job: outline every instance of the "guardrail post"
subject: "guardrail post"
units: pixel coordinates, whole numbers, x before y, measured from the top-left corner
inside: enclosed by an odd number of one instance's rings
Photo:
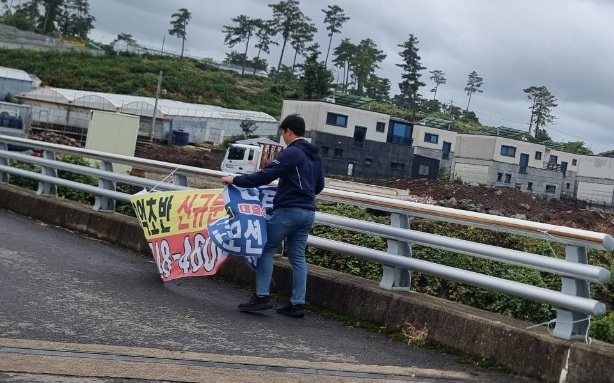
[[[173,182],[175,185],[184,186],[189,186],[187,176],[180,174],[173,174]]]
[[[553,332],[554,336],[568,340],[577,339],[585,339],[588,334],[589,324],[589,315],[564,309],[557,308],[557,317],[555,327]],[[590,298],[590,287],[588,281],[562,276],[562,292],[570,295],[587,298]],[[580,247],[567,245],[566,250],[565,259],[570,262],[581,264],[588,264],[587,252],[585,247]]]
[[[411,275],[409,270],[384,264],[382,279],[380,282],[380,287],[389,290],[401,290],[406,291],[410,290],[411,284]],[[388,253],[412,258],[411,247],[409,243],[402,241],[388,239]],[[410,229],[409,217],[407,215],[396,213],[391,213],[391,226],[398,228]]]
[[[116,203],[114,199],[96,195],[95,198],[95,203],[93,209],[96,211],[115,211],[115,205]],[[98,179],[98,187],[108,190],[116,191],[116,185],[114,181],[100,177]],[[100,169],[109,172],[113,172],[113,164],[108,161],[101,161],[100,165]]]
[[[7,173],[0,171],[0,182],[8,182],[8,173]],[[7,158],[3,157],[0,157],[0,165],[3,166],[9,166],[9,162]],[[7,143],[4,142],[0,142],[0,151],[8,151],[8,147]]]
[[[38,186],[37,195],[57,195],[57,188],[55,184],[47,182],[39,181]],[[48,176],[58,178],[58,173],[56,168],[41,165],[41,174]],[[54,161],[56,160],[54,152],[49,150],[43,150],[42,154],[42,158],[49,160]]]

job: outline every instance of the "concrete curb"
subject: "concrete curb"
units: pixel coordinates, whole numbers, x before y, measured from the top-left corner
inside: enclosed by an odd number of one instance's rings
[[[596,341],[589,345],[582,342],[572,342],[555,338],[542,327],[527,329],[531,324],[445,300],[413,292],[398,292],[381,290],[375,282],[319,267],[310,266],[308,285],[308,299],[310,303],[339,313],[386,326],[394,330],[400,330],[409,325],[419,329],[427,328],[429,339],[476,357],[492,359],[499,363],[507,366],[515,373],[549,382],[603,382],[614,383],[611,364],[614,360],[614,345]],[[68,229],[85,233],[89,236],[144,254],[150,252],[136,218],[114,213],[101,213],[93,211],[90,206],[48,196],[38,196],[35,192],[0,183],[0,208]],[[231,260],[218,272],[224,277],[242,284],[253,284],[253,275],[242,262]],[[291,290],[291,271],[286,259],[275,260],[274,280],[277,292],[288,295]]]

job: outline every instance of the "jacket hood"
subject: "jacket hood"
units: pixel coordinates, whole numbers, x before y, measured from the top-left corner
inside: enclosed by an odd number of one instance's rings
[[[291,146],[295,146],[299,148],[305,152],[310,159],[318,159],[319,157],[319,149],[316,145],[312,144],[306,140],[301,138],[294,141],[289,145]]]

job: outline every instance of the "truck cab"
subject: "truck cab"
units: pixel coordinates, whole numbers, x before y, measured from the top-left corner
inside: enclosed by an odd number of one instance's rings
[[[248,144],[236,144],[230,144],[227,150],[221,166],[221,170],[229,173],[244,174],[255,172],[264,167],[274,160],[276,156],[282,148],[281,145],[265,143],[259,143],[258,145]]]

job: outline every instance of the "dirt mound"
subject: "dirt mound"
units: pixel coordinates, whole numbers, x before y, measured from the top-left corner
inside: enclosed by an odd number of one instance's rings
[[[372,184],[405,190],[409,190],[410,194],[420,197],[429,197],[436,201],[438,205],[483,212],[491,214],[513,217],[551,224],[595,231],[614,235],[614,214],[594,210],[580,209],[572,204],[557,200],[548,200],[510,188],[491,188],[479,186],[472,186],[436,180],[409,178],[365,179],[349,177],[335,177],[345,180]]]
[[[197,167],[215,170],[221,170],[220,166],[224,156],[225,151],[218,149],[213,149],[209,147],[188,145],[184,146],[168,146],[153,144],[143,144],[137,146],[134,156],[155,160]]]
[[[82,147],[80,141],[58,133],[47,131],[31,131],[28,138],[35,140],[41,141],[63,145],[67,146],[78,147]]]

